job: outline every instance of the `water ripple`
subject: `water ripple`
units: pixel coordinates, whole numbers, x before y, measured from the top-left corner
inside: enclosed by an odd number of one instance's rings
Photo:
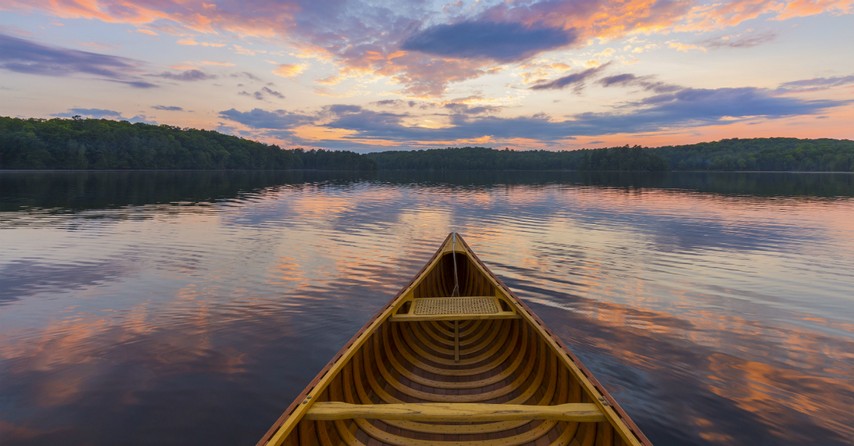
[[[854,192],[845,196],[843,182],[805,197],[773,193],[756,178],[746,182],[758,190],[707,190],[727,183],[675,177],[637,188],[598,179],[512,177],[480,183],[474,176],[426,178],[420,181],[308,178],[304,176],[241,173],[179,176],[109,175],[15,177],[29,186],[9,188],[25,195],[0,197],[0,433],[4,444],[68,443],[111,444],[120,436],[130,444],[253,443],[331,356],[418,271],[450,230],[460,231],[488,265],[564,339],[658,445],[777,444],[846,444],[854,437],[849,414],[854,392],[849,373],[854,363]],[[91,196],[91,201],[58,202],[44,191],[57,189],[50,181],[86,189],[68,196]],[[124,184],[138,184],[145,199],[108,192]]]

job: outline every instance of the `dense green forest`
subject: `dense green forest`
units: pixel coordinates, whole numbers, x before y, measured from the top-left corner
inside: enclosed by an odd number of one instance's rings
[[[730,139],[714,142],[656,148],[651,151],[666,160],[670,169],[675,170],[759,171],[829,171],[854,172],[854,140],[776,138],[756,138],[754,139]]]
[[[659,171],[668,169],[664,159],[651,153],[649,150],[638,147],[624,147],[592,150],[588,149],[572,151],[546,151],[542,150],[530,151],[497,150],[480,147],[453,148],[373,153],[366,155],[381,169],[430,169],[439,170],[460,169],[483,170],[586,170],[645,171]]]
[[[353,152],[297,149],[289,150],[211,131],[178,128],[170,126],[97,119],[23,119],[0,117],[0,169],[296,169],[369,170],[374,168],[374,163],[369,159]]]
[[[211,131],[98,119],[25,119],[0,117],[0,169],[285,169],[365,170],[382,169],[446,170],[530,170],[635,171],[696,170],[735,171],[823,171],[854,172],[854,140],[776,138],[731,139],[714,142],[657,148],[623,147],[558,151],[519,151],[474,147],[380,152],[363,155],[345,151],[285,149]]]
[[[380,169],[497,169],[540,170],[546,169],[596,171],[647,171],[680,170],[737,171],[821,171],[854,172],[854,141],[847,140],[817,139],[811,140],[791,138],[757,138],[753,139],[733,139],[689,145],[654,148],[624,147],[601,149],[586,149],[571,151],[526,151],[498,150],[476,147],[384,152],[368,154]]]

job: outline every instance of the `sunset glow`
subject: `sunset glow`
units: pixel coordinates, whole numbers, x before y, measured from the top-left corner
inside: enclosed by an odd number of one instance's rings
[[[854,40],[854,0],[773,1],[737,0],[727,2],[630,0],[624,2],[520,0],[513,1],[261,0],[246,2],[230,0],[10,0],[0,4],[0,115],[41,118],[83,116],[209,129],[289,147],[317,147],[366,151],[472,145],[519,149],[570,149],[635,144],[655,146],[742,137],[854,138],[854,58],[850,57],[850,42]]]

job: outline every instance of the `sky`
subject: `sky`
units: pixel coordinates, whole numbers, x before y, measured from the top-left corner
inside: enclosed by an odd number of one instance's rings
[[[93,117],[214,130],[285,147],[344,149],[359,152],[463,146],[552,150],[635,145],[651,147],[735,138],[782,137],[854,139],[854,0],[737,0],[729,2],[678,0],[563,1],[247,0],[1,0],[0,5],[0,115],[26,118]]]

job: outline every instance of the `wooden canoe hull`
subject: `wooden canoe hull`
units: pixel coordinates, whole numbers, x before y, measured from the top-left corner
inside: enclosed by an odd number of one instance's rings
[[[589,446],[648,445],[649,441],[576,358],[546,329],[542,322],[489,271],[459,236],[451,233],[423,270],[342,349],[269,430],[258,445],[502,445],[585,445]]]

